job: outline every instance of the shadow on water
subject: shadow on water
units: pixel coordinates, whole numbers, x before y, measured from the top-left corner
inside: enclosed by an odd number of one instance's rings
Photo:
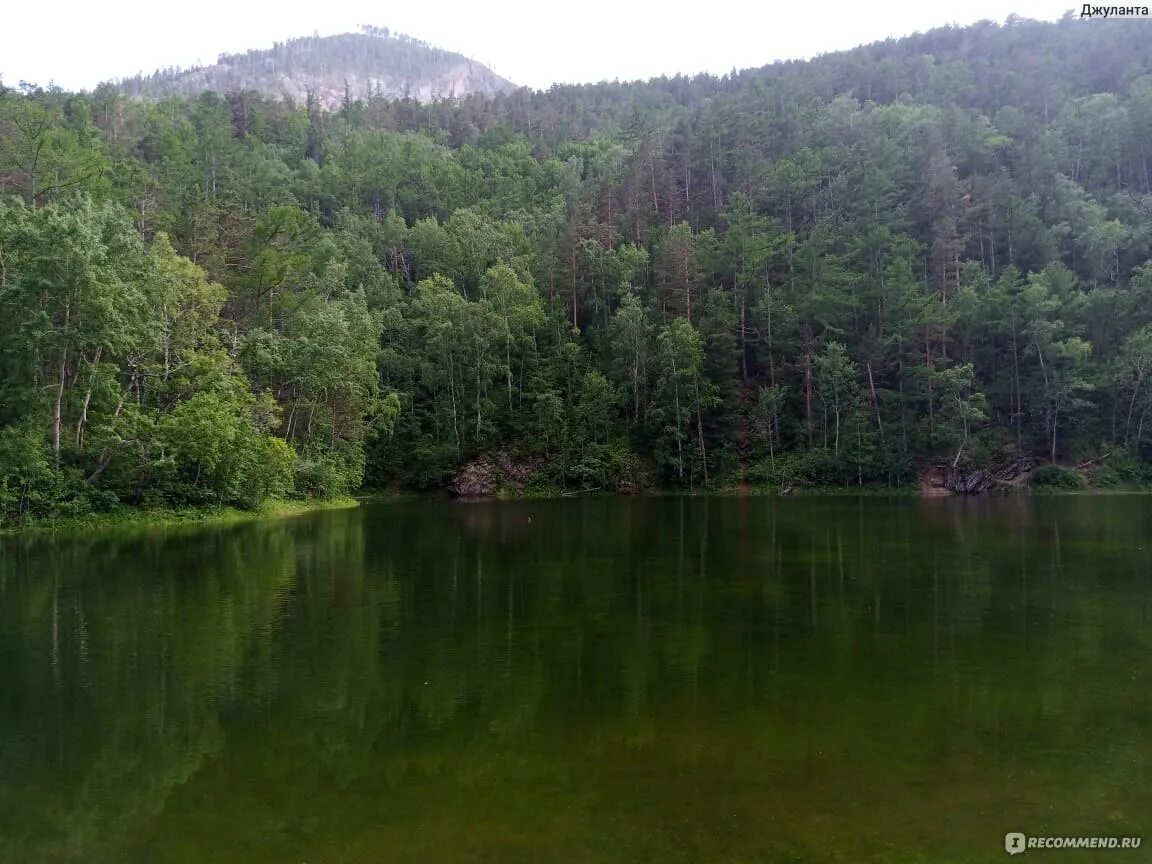
[[[390,502],[296,519],[166,535],[5,541],[0,564],[0,860],[17,862],[706,861],[875,862],[1003,860],[1002,834],[1143,834],[1152,808],[1152,585],[1152,498],[1096,498],[953,500],[674,498],[476,503]],[[1070,850],[1061,861],[1093,860]]]

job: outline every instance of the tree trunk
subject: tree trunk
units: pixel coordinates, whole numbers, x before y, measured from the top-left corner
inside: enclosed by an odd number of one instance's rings
[[[481,377],[482,355],[478,349],[476,363],[476,435],[475,439],[477,443],[480,441],[481,435],[482,414],[481,409]]]
[[[748,377],[746,338],[747,331],[746,326],[746,290],[740,293],[740,346],[741,380],[746,385]]]
[[[678,459],[678,478],[682,483],[683,477],[683,450],[682,439],[683,437],[680,426],[681,422],[681,410],[680,406],[678,374],[676,370],[675,363],[673,363],[674,393],[674,400],[676,415],[677,443]]]
[[[1013,381],[1015,394],[1015,415],[1017,455],[1022,454],[1022,397],[1020,380],[1019,357],[1015,325],[1012,327],[1012,335]]]
[[[101,454],[97,466],[85,481],[90,485],[95,484],[111,462],[112,451],[106,447]],[[138,375],[134,372],[129,382],[129,386],[121,395],[116,408],[112,416],[113,421],[118,418],[126,401],[128,396],[135,385]]]
[[[78,450],[82,448],[83,444],[83,434],[91,398],[95,375],[99,364],[102,352],[102,346],[98,346],[96,350],[91,366],[92,372],[87,390],[83,401],[81,415],[77,424],[75,443]]]
[[[808,449],[812,449],[814,442],[814,434],[812,418],[812,379],[811,356],[811,343],[810,338],[805,345],[804,368],[805,412],[808,443]]]
[[[572,302],[571,313],[572,311],[572,326],[574,331],[578,331],[578,311],[577,288],[576,265],[576,247],[573,245],[570,255],[571,290]]]
[[[513,376],[511,370],[510,360],[511,334],[507,319],[505,317],[506,339],[506,372],[509,412],[513,412]]]
[[[697,424],[697,431],[699,447],[701,455],[704,485],[709,486],[709,476],[707,463],[707,459],[702,424],[702,409],[700,397],[699,380],[699,376],[694,374],[694,381],[696,402]]]
[[[928,406],[928,424],[930,440],[934,440],[935,432],[934,409],[934,398],[933,383],[934,363],[931,353],[930,344],[926,335],[925,348],[925,366],[930,370],[927,376]]]
[[[957,403],[961,415],[963,427],[963,436],[962,441],[952,463],[953,469],[957,468],[963,452],[968,441],[969,435],[969,427],[967,417],[958,398]]]
[[[1127,446],[1130,435],[1130,426],[1134,410],[1134,406],[1142,383],[1142,377],[1137,379],[1130,402],[1129,408],[1127,414],[1125,429],[1125,446]]]
[[[639,422],[640,390],[641,376],[640,378],[641,361],[640,351],[637,349],[634,353],[632,374],[634,398],[633,422],[636,426]]]
[[[884,442],[884,431],[875,388],[872,369],[870,362],[867,365],[867,369],[871,395],[874,406],[878,428],[878,432],[881,444],[882,446]]]
[[[56,396],[54,401],[52,427],[52,441],[56,467],[60,467],[61,429],[62,405],[66,379],[68,352],[67,341],[70,318],[70,300],[65,303],[65,317],[63,330],[64,340],[64,345],[61,349],[58,371],[58,382]]]
[[[1045,389],[1045,398],[1048,403],[1052,405],[1051,416],[1051,461],[1055,463],[1056,435],[1056,431],[1058,412],[1055,402],[1052,398],[1050,384],[1042,349],[1038,343],[1036,343],[1037,353],[1044,381]]]
[[[458,460],[462,455],[462,447],[459,426],[457,404],[455,388],[455,375],[452,351],[447,353],[449,375],[450,395],[454,436],[456,441],[457,453]]]

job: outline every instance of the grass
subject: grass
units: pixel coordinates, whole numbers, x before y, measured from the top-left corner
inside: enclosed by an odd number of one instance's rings
[[[268,519],[292,517],[318,511],[359,507],[359,501],[349,497],[326,500],[272,500],[250,511],[231,507],[194,507],[147,509],[125,507],[109,512],[57,518],[43,518],[20,524],[0,527],[0,536],[93,531],[128,528],[174,528],[193,525],[226,525]]]

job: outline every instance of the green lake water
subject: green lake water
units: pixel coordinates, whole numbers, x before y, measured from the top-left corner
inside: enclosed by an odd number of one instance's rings
[[[662,498],[467,503],[400,501],[226,528],[5,539],[0,546],[0,862],[359,864],[363,862],[791,862],[795,864],[1146,861],[1152,857],[1152,496],[962,500]],[[1002,845],[1008,830],[1037,835],[1145,835],[1142,850],[1033,852],[1011,860]]]

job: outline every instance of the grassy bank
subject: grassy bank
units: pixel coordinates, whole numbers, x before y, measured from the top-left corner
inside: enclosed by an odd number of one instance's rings
[[[45,533],[134,529],[174,528],[197,525],[226,525],[275,518],[285,518],[319,511],[358,507],[360,502],[352,498],[340,498],[329,500],[274,500],[250,511],[229,507],[193,507],[162,509],[141,509],[126,507],[107,512],[68,517],[39,519],[21,523],[0,525],[0,536],[43,534]]]

